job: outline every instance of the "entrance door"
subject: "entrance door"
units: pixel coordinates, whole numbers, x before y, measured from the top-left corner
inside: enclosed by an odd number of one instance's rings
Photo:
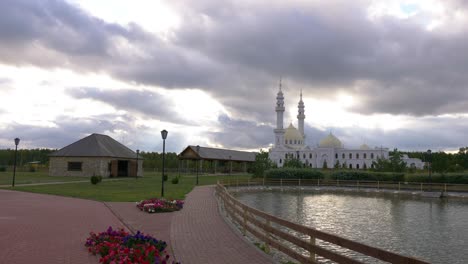
[[[128,176],[128,161],[123,160],[119,160],[118,163],[118,177],[124,177]]]

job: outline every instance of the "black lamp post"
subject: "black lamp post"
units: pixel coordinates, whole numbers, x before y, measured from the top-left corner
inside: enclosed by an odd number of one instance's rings
[[[165,166],[165,141],[167,137],[168,133],[168,131],[167,130],[163,130],[162,129],[161,134],[163,141],[163,153],[162,170],[162,180],[161,193],[161,197],[164,197],[164,184]]]
[[[196,162],[196,185],[200,184],[199,183],[199,163],[200,155],[199,153],[200,147],[198,144],[196,147],[197,154],[198,156]]]
[[[430,149],[428,150],[427,151],[428,159],[427,157],[428,163],[428,172],[429,176],[430,188],[432,191],[432,184],[431,167],[432,159],[431,155],[432,153]]]
[[[139,151],[137,148],[136,153],[137,154],[136,161],[136,173],[135,177],[137,180],[138,176],[138,172],[139,160]]]
[[[14,187],[15,183],[16,168],[17,156],[17,148],[20,141],[19,137],[14,139],[15,145],[15,150],[14,165],[13,178],[12,183],[12,187]]]

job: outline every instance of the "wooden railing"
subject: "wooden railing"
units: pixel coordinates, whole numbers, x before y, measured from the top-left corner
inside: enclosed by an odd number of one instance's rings
[[[267,252],[271,246],[301,263],[317,263],[317,256],[339,263],[365,263],[333,250],[328,246],[324,247],[321,243],[317,243],[317,240],[322,241],[340,248],[367,256],[379,260],[391,263],[422,264],[427,262],[410,257],[404,256],[347,239],[325,232],[291,222],[250,207],[242,203],[233,197],[222,183],[218,183],[216,187],[216,192],[219,197],[225,211],[228,216],[240,225],[244,236],[247,231],[265,243]],[[249,181],[248,184],[253,183]]]
[[[234,178],[223,182],[225,185],[234,186],[248,186],[252,185],[275,186],[295,186],[299,187],[316,186],[320,186],[356,188],[361,189],[361,188],[382,189],[404,191],[439,192],[468,192],[468,184],[431,183],[405,182],[373,181],[353,180],[340,180],[318,179],[261,179],[238,180]]]

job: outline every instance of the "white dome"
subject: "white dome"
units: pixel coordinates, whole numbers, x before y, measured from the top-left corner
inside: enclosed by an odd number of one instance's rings
[[[296,142],[299,141],[303,141],[303,137],[299,130],[294,127],[291,123],[287,129],[286,130],[284,135],[285,141],[286,139],[289,143],[289,140],[296,140]]]
[[[329,135],[320,141],[319,146],[321,148],[342,148],[343,146],[340,140],[331,133]]]
[[[360,146],[360,150],[370,150],[370,148],[367,144],[363,144]]]

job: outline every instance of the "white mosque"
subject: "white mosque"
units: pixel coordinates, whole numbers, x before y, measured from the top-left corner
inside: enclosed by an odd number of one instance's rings
[[[291,123],[285,130],[283,126],[283,115],[285,110],[284,103],[284,99],[280,81],[279,91],[276,98],[277,100],[276,106],[277,120],[276,129],[274,129],[275,141],[274,145],[269,151],[269,158],[281,168],[286,160],[292,158],[297,158],[305,165],[312,168],[333,168],[335,167],[353,169],[362,169],[373,168],[373,161],[380,157],[387,159],[389,158],[389,149],[381,147],[370,148],[368,145],[364,144],[357,149],[346,149],[340,140],[331,133],[320,141],[317,147],[313,148],[305,144],[306,136],[304,132],[305,108],[302,99],[302,93],[301,91],[298,107],[298,129]],[[406,155],[403,158],[409,168],[411,166],[422,169],[425,163],[418,159],[409,159]]]

